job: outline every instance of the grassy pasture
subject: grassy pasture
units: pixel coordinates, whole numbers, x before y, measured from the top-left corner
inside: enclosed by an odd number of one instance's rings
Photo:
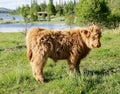
[[[76,74],[70,77],[69,77],[67,73],[68,71],[68,66],[66,61],[65,60],[59,61],[55,63],[50,59],[48,59],[46,65],[44,69],[44,73],[47,80],[47,82],[46,83],[42,83],[35,81],[32,75],[31,67],[26,57],[26,50],[25,48],[17,49],[8,49],[10,48],[14,48],[18,46],[25,45],[25,36],[21,33],[0,33],[0,94],[120,94],[120,34],[118,34],[117,30],[104,30],[101,40],[102,46],[101,48],[92,50],[88,56],[84,59],[82,61],[80,66],[81,70],[81,75]]]

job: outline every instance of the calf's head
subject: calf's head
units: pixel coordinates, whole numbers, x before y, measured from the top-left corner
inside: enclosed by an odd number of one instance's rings
[[[100,41],[101,35],[101,30],[98,26],[94,25],[92,26],[91,26],[85,29],[81,30],[81,33],[84,41],[88,48],[92,49],[95,48],[99,48],[101,45]]]

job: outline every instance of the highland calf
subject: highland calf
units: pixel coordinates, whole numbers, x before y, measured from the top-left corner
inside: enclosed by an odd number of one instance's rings
[[[101,35],[101,31],[99,27],[95,25],[84,28],[77,28],[65,30],[54,30],[41,28],[35,27],[31,28],[28,32],[26,37],[27,55],[30,61],[31,67],[32,65],[33,76],[34,76],[36,80],[43,82],[44,82],[45,79],[43,73],[43,69],[45,65],[46,61],[48,57],[52,58],[55,61],[65,59],[68,61],[69,69],[69,75],[71,75],[74,71],[74,70],[79,73],[80,73],[79,65],[82,58],[86,57],[86,56],[90,51],[90,50],[94,48],[98,48],[101,46],[100,39]]]

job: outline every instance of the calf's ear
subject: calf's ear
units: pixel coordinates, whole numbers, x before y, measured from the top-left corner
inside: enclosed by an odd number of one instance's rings
[[[90,35],[88,30],[82,30],[81,33],[82,33],[87,37],[91,36]]]

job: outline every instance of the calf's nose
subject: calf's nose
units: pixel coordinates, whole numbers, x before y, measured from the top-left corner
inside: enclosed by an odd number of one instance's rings
[[[96,45],[97,48],[101,47],[101,44],[100,43]]]

